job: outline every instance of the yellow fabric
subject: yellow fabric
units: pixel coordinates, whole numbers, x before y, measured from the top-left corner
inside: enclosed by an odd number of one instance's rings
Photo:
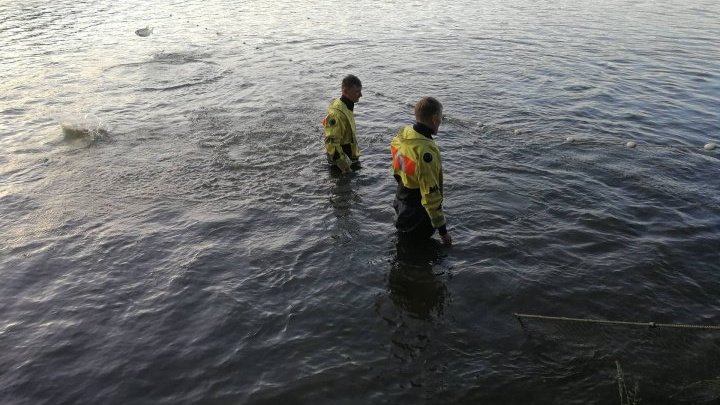
[[[443,178],[439,148],[433,139],[428,138],[414,130],[411,126],[406,126],[391,140],[391,150],[393,157],[391,168],[393,174],[400,177],[404,186],[411,189],[420,189],[421,202],[429,216],[433,227],[438,228],[447,223],[442,209],[443,193]]]
[[[360,156],[360,151],[357,143],[354,113],[339,99],[334,99],[328,108],[327,115],[323,121],[323,125],[325,129],[325,146],[327,154],[331,161],[344,171],[349,171],[352,160],[357,160]],[[348,155],[343,149],[343,145],[349,145],[350,154]]]

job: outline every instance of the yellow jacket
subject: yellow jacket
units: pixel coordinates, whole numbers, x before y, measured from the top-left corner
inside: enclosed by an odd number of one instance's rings
[[[350,171],[350,167],[351,163],[360,157],[360,151],[357,143],[354,113],[339,99],[333,99],[328,109],[327,114],[322,123],[325,129],[325,147],[329,160],[345,172]]]
[[[429,138],[414,130],[412,126],[406,126],[391,140],[392,168],[393,174],[401,179],[403,186],[410,189],[420,189],[421,203],[428,215],[434,228],[439,228],[447,223],[442,209],[443,195],[443,178],[439,148],[433,139]]]

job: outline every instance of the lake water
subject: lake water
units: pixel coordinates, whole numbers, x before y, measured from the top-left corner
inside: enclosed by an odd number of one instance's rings
[[[720,143],[720,7],[716,1],[423,1],[293,2],[245,1],[97,2],[25,0],[0,4],[0,402],[4,404],[397,404],[629,404],[633,395],[652,405],[720,402],[720,331],[587,324],[514,318],[514,313],[669,324],[720,325],[720,149],[704,150],[705,143]],[[420,96],[433,95],[444,103],[446,118],[437,137],[443,156],[447,215],[455,244],[451,249],[398,245],[392,223],[394,183],[389,170],[389,140],[402,126],[413,123],[412,106]],[[326,168],[320,122],[343,77],[350,72],[362,78],[364,98],[355,106],[363,169],[340,179]],[[146,25],[154,29],[146,38],[134,34]]]

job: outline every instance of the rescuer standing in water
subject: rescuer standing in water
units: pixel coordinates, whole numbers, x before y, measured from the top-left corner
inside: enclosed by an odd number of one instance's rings
[[[325,129],[325,147],[329,163],[338,168],[344,173],[348,173],[359,164],[360,151],[358,146],[356,132],[356,125],[353,111],[355,103],[357,103],[362,95],[362,83],[355,75],[348,75],[343,79],[341,87],[341,98],[333,99],[328,108],[327,114],[322,123]]]
[[[392,168],[393,174],[398,184],[393,206],[396,212],[395,225],[400,235],[420,239],[429,239],[437,229],[443,244],[450,245],[452,240],[447,230],[446,220],[442,209],[443,195],[443,178],[439,148],[432,136],[437,134],[443,115],[443,108],[441,103],[433,97],[422,97],[415,106],[416,123],[412,126],[406,126],[391,140]]]

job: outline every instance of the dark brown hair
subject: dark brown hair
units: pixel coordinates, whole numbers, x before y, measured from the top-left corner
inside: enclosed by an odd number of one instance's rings
[[[442,113],[443,107],[441,103],[436,99],[432,97],[423,97],[416,103],[414,111],[416,120],[420,122],[427,123],[431,121],[433,117]]]
[[[348,89],[354,86],[361,87],[362,87],[362,84],[359,78],[354,75],[350,74],[349,73],[342,81],[342,88],[348,88]]]

